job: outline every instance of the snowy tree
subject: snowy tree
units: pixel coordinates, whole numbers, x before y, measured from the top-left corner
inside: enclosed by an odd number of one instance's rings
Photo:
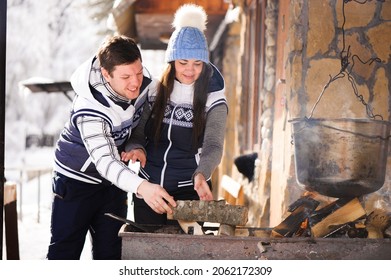
[[[109,32],[106,27],[107,13],[106,18],[101,9],[111,5],[108,0],[104,5],[100,1],[76,0],[51,0],[45,1],[23,0],[7,0],[7,39],[6,62],[6,114],[5,165],[14,165],[23,160],[26,134],[58,133],[62,128],[67,118],[71,103],[62,94],[30,93],[26,87],[22,86],[21,82],[30,79],[37,81],[68,81],[75,68],[89,57],[93,55],[105,37]],[[98,19],[97,14],[101,14]]]

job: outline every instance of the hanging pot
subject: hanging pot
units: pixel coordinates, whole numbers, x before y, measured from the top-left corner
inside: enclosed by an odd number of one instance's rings
[[[293,126],[293,135],[296,179],[299,184],[308,190],[312,190],[324,195],[334,197],[356,197],[379,190],[384,184],[386,170],[389,136],[391,123],[386,121],[363,119],[322,119],[299,118],[290,120]]]

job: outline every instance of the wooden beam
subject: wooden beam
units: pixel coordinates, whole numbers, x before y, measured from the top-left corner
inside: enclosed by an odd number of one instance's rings
[[[227,10],[229,5],[223,1],[219,0],[172,0],[168,1],[154,0],[145,0],[141,1],[137,1],[135,4],[136,12],[139,13],[162,14],[174,14],[178,7],[182,5],[187,3],[191,3],[199,5],[203,7],[208,15],[224,15]]]
[[[173,212],[172,214],[167,214],[167,218],[173,220],[180,220],[191,221],[208,222],[225,224],[230,225],[245,225],[248,220],[248,208],[238,205],[233,205],[227,204],[225,200],[213,201],[184,200],[178,200],[176,208],[172,208]]]

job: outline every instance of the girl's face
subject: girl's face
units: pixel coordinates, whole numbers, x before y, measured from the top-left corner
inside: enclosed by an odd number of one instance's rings
[[[202,71],[203,67],[203,63],[201,60],[197,60],[193,59],[185,60],[179,59],[181,60],[175,60],[175,63],[176,77],[181,83],[189,85],[190,84],[194,83],[199,77]]]

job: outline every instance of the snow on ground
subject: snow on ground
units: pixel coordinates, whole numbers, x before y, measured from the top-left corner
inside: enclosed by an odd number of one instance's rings
[[[28,180],[28,176],[32,176],[33,171],[27,172],[31,174],[23,174],[21,180],[11,180],[7,177],[8,182],[13,182],[17,184],[17,200],[18,222],[19,256],[21,260],[42,260],[46,259],[47,250],[50,240],[50,220],[52,195],[51,188],[51,170],[45,165],[36,166],[37,169],[43,169],[41,176]],[[85,247],[83,251],[81,259],[91,259],[90,251],[91,247],[88,238]],[[3,240],[3,259],[6,259],[6,244]],[[49,155],[42,158],[49,158],[52,156]],[[28,170],[33,170],[31,165]]]

